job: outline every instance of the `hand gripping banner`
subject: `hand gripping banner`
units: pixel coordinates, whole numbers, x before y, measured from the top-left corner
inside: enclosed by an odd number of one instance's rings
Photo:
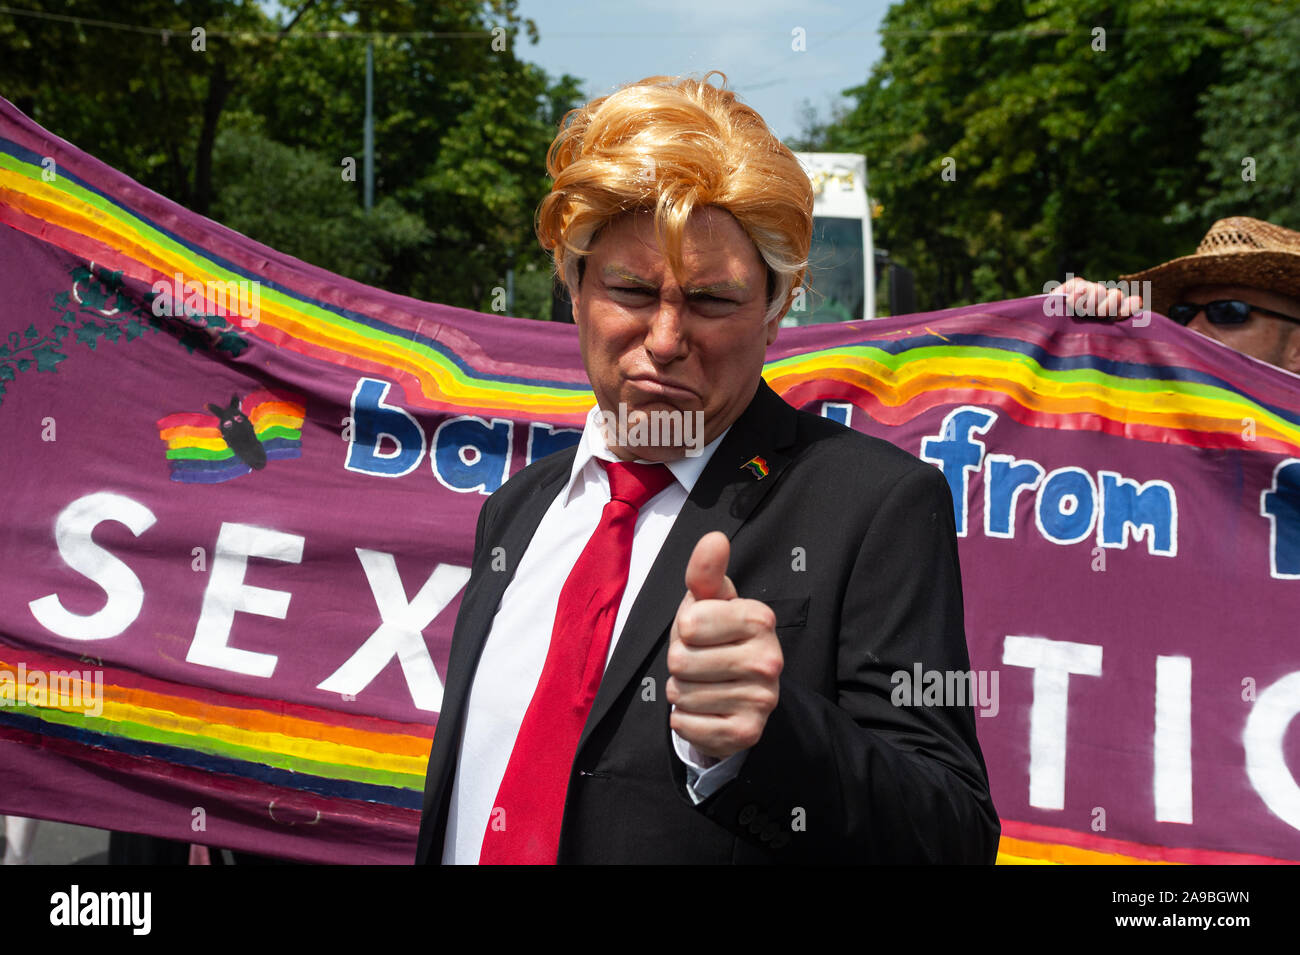
[[[592,400],[573,327],[484,315],[395,296],[321,271],[186,211],[52,136],[0,100],[0,430],[5,524],[0,539],[0,811],[313,861],[408,862],[413,856],[427,754],[437,722],[450,639],[482,500],[528,462],[573,443]],[[1112,326],[1059,315],[1061,299],[1034,298],[875,321],[781,330],[764,375],[787,402],[889,440],[944,470],[956,501],[972,671],[895,673],[896,705],[973,704],[1003,831],[1000,861],[1123,862],[1300,861],[1300,379],[1240,356],[1159,316]]]

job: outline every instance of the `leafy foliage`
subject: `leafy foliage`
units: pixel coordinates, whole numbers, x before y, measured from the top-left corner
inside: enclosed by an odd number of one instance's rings
[[[1200,158],[1207,164],[1209,189],[1195,217],[1207,221],[1233,215],[1249,215],[1300,231],[1300,59],[1300,10],[1293,5],[1256,6],[1248,15],[1233,18],[1248,40],[1225,57],[1222,82],[1203,93],[1200,116],[1205,128]],[[1254,160],[1253,179],[1242,160]]]
[[[547,262],[532,232],[532,214],[549,186],[542,159],[563,113],[580,98],[577,78],[553,79],[520,57],[517,45],[537,34],[532,22],[518,17],[516,0],[443,0],[436,5],[395,0],[301,0],[281,7],[239,0],[30,0],[27,9],[174,31],[167,37],[0,13],[0,89],[35,120],[158,192],[302,259],[399,293],[486,310],[512,263],[530,291]],[[376,206],[362,211],[365,35],[374,32],[375,87]],[[550,315],[549,295],[517,296],[538,318]],[[207,31],[200,51],[191,32],[198,25]],[[355,179],[340,175],[346,159],[355,163]]]
[[[357,184],[343,181],[341,168],[308,148],[282,145],[252,126],[240,128],[232,124],[218,136],[214,157],[214,174],[222,185],[213,212],[215,219],[280,251],[346,276],[380,286],[389,277],[391,258],[402,250],[428,242],[430,233],[419,216],[405,210],[391,197],[382,198],[368,214],[356,199]]]
[[[915,272],[921,307],[939,307],[1041,292],[1043,283],[1071,272],[1105,279],[1189,251],[1209,224],[1203,215],[1188,215],[1189,203],[1198,207],[1216,154],[1200,106],[1248,42],[1242,28],[1262,5],[1244,0],[900,0],[884,18],[884,56],[865,85],[847,91],[857,104],[819,134],[825,148],[866,154],[872,191],[882,205],[876,241]],[[1278,137],[1279,148],[1292,149],[1293,137]]]
[[[21,333],[11,330],[4,344],[0,344],[0,402],[5,394],[7,382],[15,381],[17,373],[33,369],[38,372],[57,372],[57,365],[67,358],[63,340],[71,333],[74,341],[94,351],[103,339],[113,342],[123,339],[129,341],[140,336],[146,328],[156,333],[167,324],[150,313],[146,307],[152,300],[143,304],[132,300],[125,293],[121,273],[77,265],[70,271],[71,289],[53,294],[51,308],[58,316],[53,327],[43,334],[34,322]],[[240,351],[248,345],[241,338],[238,345]],[[198,344],[208,348],[212,343],[205,339]],[[182,325],[190,320],[182,318],[173,324]],[[214,347],[229,351],[219,343]]]

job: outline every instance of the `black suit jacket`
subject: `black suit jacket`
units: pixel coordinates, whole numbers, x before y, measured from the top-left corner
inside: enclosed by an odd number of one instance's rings
[[[932,862],[992,863],[1000,832],[970,706],[894,706],[892,674],[900,670],[969,670],[951,493],[940,471],[888,443],[791,407],[761,381],[754,398],[723,439],[686,501],[629,613],[580,740],[567,790],[558,861],[564,863]],[[686,562],[700,537],[713,529],[727,533],[732,547],[728,572],[740,596],[762,600],[773,609],[784,657],[778,704],[734,780],[696,807],[685,793],[685,769],[672,750],[665,688],[668,632],[683,594]],[[503,592],[544,513],[568,478],[575,452],[572,448],[531,464],[493,494],[480,513],[472,569],[455,627],[441,713],[430,756],[416,862],[439,863],[471,682]],[[771,471],[760,479],[744,464],[758,454]],[[501,546],[510,566],[493,571],[493,550]]]

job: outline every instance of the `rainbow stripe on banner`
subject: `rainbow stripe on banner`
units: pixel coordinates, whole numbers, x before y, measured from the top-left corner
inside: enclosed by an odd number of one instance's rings
[[[800,406],[815,397],[850,401],[876,420],[898,426],[932,407],[966,401],[1001,409],[1021,423],[1044,428],[1091,430],[1138,440],[1213,448],[1243,447],[1242,419],[1257,423],[1251,449],[1300,454],[1300,411],[1293,395],[1276,394],[1263,401],[1250,397],[1249,370],[1214,367],[1188,352],[1139,339],[1081,334],[1054,338],[1043,327],[1002,320],[992,335],[987,312],[954,317],[927,316],[922,327],[893,330],[887,339],[862,341],[864,330],[856,322],[839,327],[852,344],[825,344],[769,362],[764,377],[789,402]],[[52,183],[42,179],[41,154],[13,138],[0,138],[0,221],[46,239],[100,267],[152,285],[178,274],[200,284],[261,281],[261,321],[243,334],[276,348],[400,383],[410,407],[540,420],[580,427],[593,398],[582,373],[493,360],[460,334],[419,321],[399,320],[402,299],[378,294],[371,312],[271,261],[261,272],[227,240],[205,248],[195,237],[168,230],[142,209],[129,207],[81,176],[73,163]]]
[[[997,862],[1002,865],[1046,864],[1087,865],[1147,865],[1170,864],[1201,865],[1261,865],[1296,864],[1291,860],[1253,854],[1149,845],[1077,832],[1073,830],[1019,822],[1003,819]]]
[[[987,312],[933,319],[920,329],[895,332],[889,339],[798,354],[768,363],[764,377],[790,403],[801,406],[815,400],[848,400],[879,422],[896,427],[933,408],[958,403],[997,408],[1024,425],[1062,430],[1088,430],[1136,440],[1211,448],[1244,448],[1290,454],[1300,452],[1300,411],[1292,394],[1279,393],[1267,404],[1243,392],[1260,386],[1247,375],[1211,366],[1190,353],[1155,347],[1148,340],[1081,334],[1056,337],[1040,326],[1004,320],[991,322]],[[1242,434],[1243,418],[1257,422],[1253,439]]]
[[[0,708],[0,727],[63,742],[83,753],[94,752],[96,764],[110,769],[144,758],[196,773],[209,772],[272,790],[307,794],[418,811],[432,736],[431,728],[324,709],[244,697],[157,680],[116,668],[95,666],[102,682],[101,698],[90,708],[91,688],[83,677],[81,701],[51,697],[21,706]],[[25,652],[21,665],[24,671],[49,673],[70,672],[67,659]],[[6,673],[21,687],[19,665],[0,656],[0,682]]]

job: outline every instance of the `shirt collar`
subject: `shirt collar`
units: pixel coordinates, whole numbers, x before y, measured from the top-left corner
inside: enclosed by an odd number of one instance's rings
[[[617,463],[620,459],[609,450],[604,438],[600,408],[597,404],[589,412],[580,438],[568,481],[560,493],[566,506],[585,481],[594,478],[603,481],[603,469],[596,464],[597,459]],[[665,463],[676,480],[686,491],[688,495],[723,438],[730,429],[730,425],[720,435],[704,447],[699,455],[681,457]]]

